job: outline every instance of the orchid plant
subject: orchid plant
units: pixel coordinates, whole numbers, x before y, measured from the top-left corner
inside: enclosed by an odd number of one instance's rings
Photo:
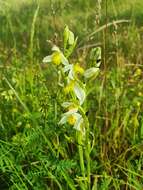
[[[94,56],[95,60],[95,65],[87,69],[78,63],[72,63],[69,59],[77,43],[77,39],[74,35],[72,31],[69,30],[68,26],[66,26],[63,34],[63,45],[64,43],[63,51],[55,45],[52,48],[52,54],[45,57],[43,60],[44,63],[51,63],[56,66],[59,77],[58,85],[62,88],[62,93],[65,93],[65,101],[61,105],[67,112],[63,113],[61,119],[58,124],[63,125],[67,123],[72,126],[77,131],[78,135],[79,152],[81,171],[84,179],[87,173],[87,184],[90,185],[90,156],[91,148],[89,136],[90,131],[89,128],[89,123],[84,105],[85,101],[87,101],[87,89],[86,87],[89,80],[95,78],[99,72],[99,68],[100,64],[99,60],[101,60],[101,48],[99,47],[93,49],[91,53],[95,52]],[[85,169],[83,147],[80,145],[84,143],[85,145],[85,153],[87,161],[87,171],[86,173]],[[98,59],[98,63],[96,62]]]

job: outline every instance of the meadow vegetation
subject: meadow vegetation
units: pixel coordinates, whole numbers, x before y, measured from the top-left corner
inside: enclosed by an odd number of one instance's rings
[[[100,1],[86,0],[47,0],[34,1],[0,0],[0,116],[0,190],[143,190],[143,184],[143,42],[143,2],[139,0],[104,0]]]

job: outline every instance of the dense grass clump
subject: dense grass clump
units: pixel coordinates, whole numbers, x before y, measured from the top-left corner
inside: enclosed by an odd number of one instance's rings
[[[1,22],[0,33],[0,190],[7,190],[81,190],[143,190],[143,184],[143,114],[143,45],[142,12],[141,8],[143,4],[140,0],[127,1],[113,0],[109,2],[104,1],[80,0],[62,0],[48,1],[42,0],[37,3],[32,1],[7,1],[0,1],[0,18]],[[71,115],[61,126],[59,123],[66,113],[71,111],[82,116],[82,121],[79,127],[75,126],[76,115]],[[71,79],[64,69],[66,60],[73,65],[75,77]],[[46,63],[42,61],[46,55],[51,55],[50,62]],[[62,105],[70,101],[70,109]],[[79,90],[73,90],[76,82]],[[60,59],[64,55],[65,59]]]

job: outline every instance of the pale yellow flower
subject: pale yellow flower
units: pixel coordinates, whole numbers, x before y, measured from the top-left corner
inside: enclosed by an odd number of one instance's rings
[[[143,96],[143,93],[141,92],[138,93],[139,96]]]
[[[139,68],[137,69],[136,70],[134,76],[140,76],[142,74],[142,70]]]
[[[67,122],[71,125],[74,125],[77,119],[75,115],[69,115],[68,120],[67,118]]]
[[[52,55],[52,63],[56,65],[60,65],[62,61],[61,53],[57,51],[55,51]]]
[[[50,62],[56,65],[60,65],[62,63],[64,65],[69,65],[69,63],[67,59],[57,46],[54,45],[52,49],[53,53],[52,54],[45,57],[44,56],[43,62],[46,63]]]
[[[73,125],[73,126],[75,129],[80,131],[81,130],[81,126],[83,123],[83,119],[81,115],[81,114],[78,113],[78,107],[71,107],[70,111],[69,109],[68,112],[64,113],[59,123],[59,125],[63,125],[63,124],[67,123],[71,125]],[[70,102],[65,102],[64,108],[66,105],[67,107],[68,109],[69,107]]]
[[[64,89],[64,91],[66,94],[72,91],[73,91],[75,84],[74,80],[73,82],[72,80]]]
[[[74,65],[74,72],[77,74],[83,74],[84,72],[84,70],[78,63]]]

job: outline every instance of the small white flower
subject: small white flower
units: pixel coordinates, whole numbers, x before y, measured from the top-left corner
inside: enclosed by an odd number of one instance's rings
[[[78,110],[79,109],[72,109],[68,111],[69,112],[64,113],[59,123],[59,125],[62,125],[66,123],[70,123],[69,124],[74,126],[74,129],[81,131],[81,124],[83,123],[83,119],[81,115],[78,113],[77,114]]]
[[[52,49],[53,52],[52,55],[46,56],[43,60],[44,63],[53,62],[54,62],[55,65],[59,65],[61,63],[66,66],[67,65],[69,65],[69,63],[67,59],[57,46],[54,45]]]

